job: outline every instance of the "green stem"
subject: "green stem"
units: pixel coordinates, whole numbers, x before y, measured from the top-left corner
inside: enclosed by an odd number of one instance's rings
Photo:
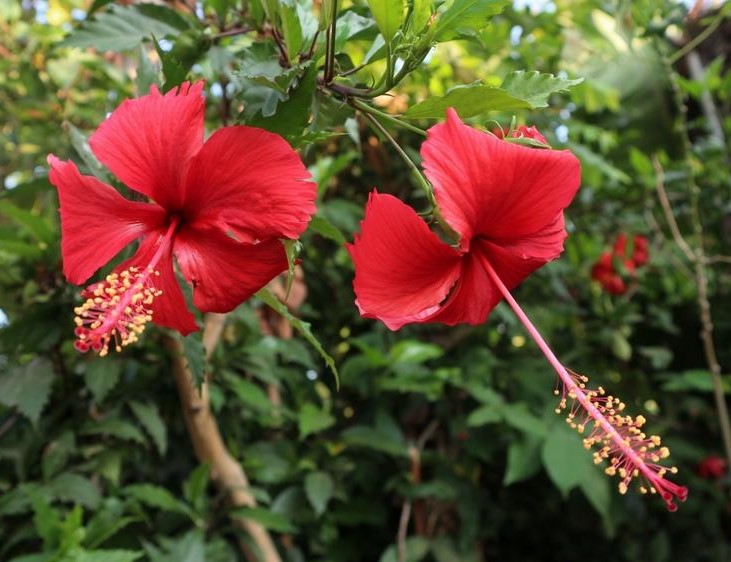
[[[336,26],[339,0],[332,0],[331,22],[328,28],[326,39],[326,55],[324,75],[325,83],[328,84],[332,81],[335,73],[335,53],[336,31]]]
[[[711,23],[700,33],[694,38],[687,43],[680,49],[668,57],[669,64],[673,64],[682,58],[704,41],[718,28],[726,16],[727,9],[730,4],[727,4],[724,8],[720,10]]]
[[[383,135],[393,146],[402,159],[411,170],[417,179],[420,186],[424,191],[431,204],[435,205],[434,195],[431,186],[426,179],[421,171],[418,167],[398,143],[375,117],[370,112],[362,111],[362,113],[375,129]]]
[[[422,129],[404,121],[396,117],[383,112],[368,104],[367,104],[356,98],[350,98],[349,103],[356,108],[365,113],[370,113],[370,114],[381,118],[400,126],[417,134],[423,137],[426,137],[426,132]]]

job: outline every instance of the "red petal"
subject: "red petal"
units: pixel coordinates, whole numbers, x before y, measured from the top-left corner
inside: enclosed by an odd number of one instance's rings
[[[162,291],[161,295],[155,298],[151,306],[153,311],[153,323],[174,329],[185,335],[198,330],[199,328],[192,313],[188,310],[185,299],[173,268],[172,246],[160,259],[154,269],[160,274],[150,278],[154,286]],[[163,229],[149,235],[143,240],[134,256],[116,267],[115,271],[119,272],[134,266],[143,270],[147,267],[160,244],[165,237],[166,230]]]
[[[425,321],[430,315],[438,312],[440,303],[445,299],[459,277],[461,257],[458,252],[440,240],[417,215],[411,208],[392,196],[372,192],[368,201],[360,235],[356,235],[354,243],[347,246],[355,265],[354,289],[357,297],[356,303],[364,317],[376,318],[384,322],[390,329],[395,330],[408,323]]]
[[[188,82],[162,96],[154,85],[149,94],[138,98],[124,101],[98,129],[90,139],[90,146],[97,157],[117,178],[131,188],[151,198],[169,210],[179,210],[182,200],[182,185],[191,159],[200,150],[203,140],[204,126],[203,122],[204,102],[202,95],[203,82],[199,82],[191,86]]]
[[[233,126],[218,130],[206,142],[191,164],[186,182],[185,201],[185,214],[195,226],[215,225],[225,232],[233,232],[240,241],[251,242],[275,237],[296,238],[304,231],[315,209],[316,185],[308,180],[310,176],[298,155],[284,139],[277,135],[261,129],[243,126]]]
[[[99,268],[105,264],[127,245],[144,234],[163,225],[167,214],[160,206],[126,200],[117,191],[93,177],[81,175],[74,163],[62,161],[50,154],[48,160],[50,167],[49,180],[57,189],[59,193],[62,236],[62,249],[64,273],[68,280],[75,284],[82,284]]]
[[[502,297],[498,289],[492,283],[480,263],[477,255],[478,249],[474,249],[469,254],[465,255],[458,283],[448,300],[437,313],[428,318],[427,322],[437,322],[452,326],[463,322],[472,325],[480,325],[486,321],[490,313],[499,302]]]
[[[513,289],[533,272],[561,254],[566,236],[563,213],[561,213],[543,229],[529,237],[497,242],[483,239],[479,243],[479,247],[475,248],[474,252],[481,252],[491,265],[497,274],[508,289]],[[499,291],[495,286],[494,291]]]
[[[176,236],[174,251],[183,276],[194,288],[193,298],[195,306],[203,312],[229,312],[246,300],[281,272],[287,269],[288,264],[284,247],[278,239],[272,239],[256,244],[241,243],[215,229],[199,229],[184,227]]]
[[[446,122],[430,128],[421,150],[426,175],[433,185],[440,211],[450,226],[462,236],[461,244],[463,249],[467,249],[472,238],[479,234],[492,239],[514,239],[529,236],[547,226],[571,201],[580,185],[580,163],[571,152],[530,148],[503,141],[490,134],[476,130],[462,123],[454,110],[448,109]]]

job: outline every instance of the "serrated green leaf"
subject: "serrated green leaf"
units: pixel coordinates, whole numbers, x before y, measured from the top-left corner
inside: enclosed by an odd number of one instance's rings
[[[332,478],[328,473],[322,472],[315,472],[308,474],[305,478],[304,487],[307,498],[317,515],[321,515],[325,512],[327,505],[333,494],[334,488],[334,483]]]
[[[188,369],[193,379],[193,383],[199,392],[205,378],[206,362],[205,348],[204,350],[201,331],[199,331],[180,338],[183,345],[183,353],[186,360]]]
[[[455,0],[447,5],[446,9],[438,15],[436,22],[429,32],[429,36],[436,41],[444,41],[456,38],[485,28],[491,17],[499,13],[509,4],[511,0]]]
[[[294,533],[298,529],[282,514],[273,512],[265,508],[259,507],[243,507],[234,509],[230,513],[231,516],[238,517],[255,521],[264,527],[275,532],[286,533]]]
[[[309,229],[335,242],[339,245],[344,245],[347,241],[347,240],[340,230],[326,218],[321,216],[316,216],[311,219],[309,226]]]
[[[52,363],[46,358],[37,358],[26,365],[9,369],[6,373],[0,376],[0,403],[10,407],[15,407],[34,424],[37,422],[41,412],[49,397],[54,376]]]
[[[144,445],[148,442],[143,433],[134,425],[128,421],[117,419],[106,419],[98,422],[90,422],[81,429],[81,433],[85,435],[101,435],[114,437],[135,442]]]
[[[184,81],[188,73],[188,69],[172,52],[168,52],[162,49],[155,35],[153,35],[153,41],[162,65],[162,72],[165,78],[165,82],[162,89],[164,93],[179,85]]]
[[[183,502],[179,500],[165,488],[151,484],[135,484],[124,487],[123,492],[144,504],[162,510],[185,515],[195,520],[195,515],[189,506]]]
[[[522,481],[536,474],[541,469],[541,451],[542,439],[532,437],[528,437],[524,439],[511,441],[508,450],[506,467],[503,479],[503,485],[507,486],[513,483]]]
[[[291,61],[295,60],[301,49],[303,44],[303,33],[296,5],[289,5],[285,2],[279,2],[279,12],[283,37],[287,53],[288,59]]]
[[[78,554],[74,554],[74,562],[133,562],[142,557],[145,553],[136,551],[115,549],[113,550],[100,550],[79,552]]]
[[[583,82],[583,78],[571,79],[557,77],[551,74],[534,71],[516,71],[507,75],[500,87],[515,97],[526,101],[533,108],[547,107],[550,94],[567,91],[572,87]]]
[[[145,39],[151,39],[153,35],[159,37],[174,35],[188,27],[184,20],[172,10],[159,5],[152,9],[141,9],[137,6],[126,6],[112,5],[105,12],[97,14],[93,19],[85,21],[65,39],[61,42],[60,46],[65,46],[85,48],[92,47],[100,51],[122,51],[135,48]]]
[[[84,362],[84,366],[83,375],[86,387],[90,390],[96,402],[101,404],[111,390],[115,388],[121,376],[122,368],[122,363],[112,358],[95,358]]]
[[[336,386],[339,387],[339,374],[333,358],[326,352],[321,344],[311,331],[309,323],[305,322],[291,314],[285,304],[282,303],[272,292],[265,288],[256,293],[257,297],[286,319],[312,346],[319,354],[333,374],[335,378]]]
[[[455,87],[442,97],[430,97],[423,101],[410,107],[403,116],[410,119],[444,118],[447,108],[453,107],[462,119],[493,111],[511,111],[530,108],[531,106],[528,102],[512,95],[503,89],[479,84]]]
[[[210,471],[210,466],[207,464],[201,464],[187,478],[183,485],[183,494],[185,499],[188,504],[192,505],[197,512],[202,512],[207,500],[207,494],[206,489],[209,481]]]
[[[300,438],[303,439],[312,433],[316,433],[332,426],[335,422],[335,418],[329,413],[308,402],[298,411],[298,423]]]
[[[404,0],[367,0],[372,14],[386,42],[390,42],[394,37],[399,29],[403,21],[405,13],[405,4]]]
[[[164,455],[167,449],[167,428],[159,413],[159,411],[155,403],[151,402],[131,401],[129,405],[138,420],[152,438],[161,456]]]
[[[72,145],[87,167],[90,173],[103,182],[108,183],[109,179],[105,169],[98,160],[91,150],[88,141],[88,137],[72,124],[68,121],[64,121],[63,126],[68,132]]]
[[[48,486],[48,490],[54,498],[64,501],[69,501],[80,504],[93,510],[97,509],[101,501],[101,495],[96,485],[95,486],[89,478],[75,473],[67,472],[57,476]]]
[[[260,386],[255,383],[240,377],[231,377],[227,379],[227,386],[235,393],[236,397],[248,407],[260,412],[268,412],[272,410],[272,405],[266,393]]]
[[[544,466],[549,476],[558,489],[566,496],[570,490],[583,482],[588,471],[593,469],[591,453],[584,448],[580,437],[562,424],[556,422],[549,432],[542,448],[542,458]]]

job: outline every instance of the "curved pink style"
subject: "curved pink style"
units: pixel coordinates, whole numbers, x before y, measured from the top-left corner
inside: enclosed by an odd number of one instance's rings
[[[175,275],[172,258],[176,259],[183,277],[193,288],[193,302],[200,311],[229,312],[287,267],[287,258],[279,238],[295,238],[305,230],[315,207],[316,188],[297,153],[278,135],[253,127],[235,126],[219,129],[204,143],[204,112],[203,83],[186,83],[163,95],[154,85],[148,95],[124,101],[90,138],[90,145],[97,158],[124,184],[152,201],[144,202],[129,201],[98,179],[80,174],[75,164],[49,155],[49,180],[59,191],[64,272],[70,283],[82,284],[131,242],[140,241],[137,252],[100,283],[94,284],[85,292],[90,301],[77,309],[77,349],[105,351],[110,343],[117,348],[135,340],[147,320],[187,334],[198,329]]]

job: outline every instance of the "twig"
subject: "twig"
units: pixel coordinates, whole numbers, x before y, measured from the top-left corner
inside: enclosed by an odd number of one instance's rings
[[[652,156],[652,162],[656,176],[656,189],[659,201],[669,228],[674,240],[690,263],[696,262],[696,255],[687,242],[681,233],[664,187],[664,172],[661,164],[656,154]]]
[[[682,58],[688,53],[693,50],[710,36],[719,27],[726,15],[726,9],[724,6],[718,13],[710,24],[700,33],[694,38],[687,43],[680,49],[668,57],[670,64],[673,64]]]
[[[208,383],[203,381],[199,393],[194,383],[185,358],[181,341],[171,335],[164,335],[164,342],[171,355],[172,367],[182,406],[186,425],[198,460],[210,466],[212,478],[220,490],[225,493],[233,506],[256,507],[256,501],[250,492],[248,479],[242,467],[232,456],[224,443],[216,420],[210,408]],[[269,532],[257,522],[240,517],[233,517],[234,524],[248,534],[256,547],[256,553],[243,540],[240,544],[247,562],[282,562]],[[221,336],[225,323],[225,315],[217,314],[210,314],[206,316],[203,343],[207,358],[211,354]]]
[[[326,84],[330,84],[334,78],[335,70],[335,56],[336,30],[336,26],[338,10],[338,4],[339,0],[332,0],[331,22],[327,30],[326,41],[326,48],[324,78]]]
[[[407,499],[403,503],[399,521],[399,525],[397,535],[397,550],[398,562],[407,562],[407,557],[406,541],[407,535],[408,525],[411,513],[411,501]]]
[[[711,256],[707,258],[707,263],[709,264],[720,263],[724,263],[731,264],[731,256],[715,255],[716,256]]]

